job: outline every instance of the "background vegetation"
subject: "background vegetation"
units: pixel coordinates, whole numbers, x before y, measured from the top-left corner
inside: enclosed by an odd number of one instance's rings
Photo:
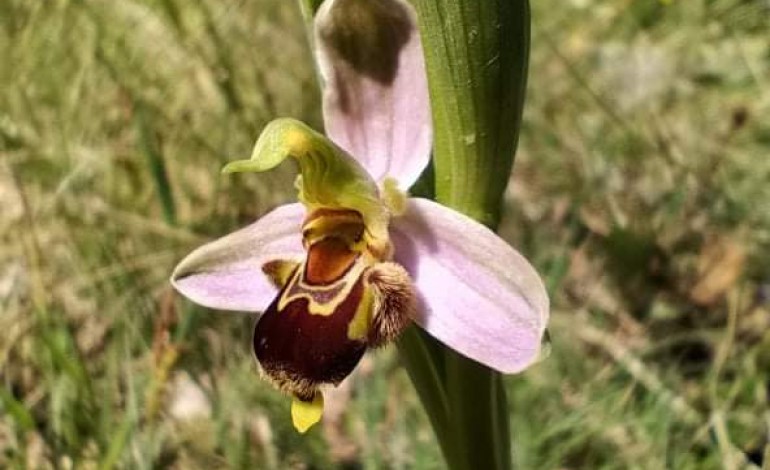
[[[294,116],[320,129],[319,99],[310,55],[296,3],[283,0],[36,0],[4,0],[0,5],[0,386],[0,468],[442,468],[438,447],[393,348],[373,355],[332,399],[326,425],[301,438],[291,429],[287,401],[257,378],[250,351],[251,317],[210,312],[174,296],[166,280],[174,264],[195,246],[246,224],[276,204],[293,199],[291,166],[267,175],[219,176],[223,162],[246,156],[263,125],[276,116]],[[554,303],[551,356],[524,374],[508,378],[516,463],[522,468],[737,468],[770,465],[770,46],[770,3],[760,0],[633,1],[629,0],[540,0],[533,3],[533,46],[525,124],[501,233],[533,261],[546,278]]]

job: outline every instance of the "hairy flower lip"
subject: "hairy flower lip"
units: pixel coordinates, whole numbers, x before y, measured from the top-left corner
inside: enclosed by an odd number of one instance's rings
[[[355,315],[361,298],[364,294],[364,280],[362,274],[350,272],[344,275],[350,278],[349,291],[343,294],[339,292],[333,297],[340,300],[333,303],[328,314],[314,313],[310,307],[313,303],[313,296],[294,292],[303,276],[298,272],[291,282],[284,286],[259,319],[255,326],[253,339],[255,355],[269,378],[281,389],[304,399],[312,397],[313,391],[323,384],[337,384],[352,371],[366,349],[366,342],[349,338],[347,334],[348,325]]]

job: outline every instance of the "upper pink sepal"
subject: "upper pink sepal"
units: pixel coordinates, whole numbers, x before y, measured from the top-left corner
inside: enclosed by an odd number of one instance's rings
[[[276,294],[277,289],[262,271],[262,266],[271,260],[301,260],[304,254],[301,237],[301,227],[305,212],[304,206],[298,203],[282,205],[262,217],[255,223],[198,248],[181,261],[172,274],[171,282],[179,292],[200,305],[218,309],[254,312],[264,310]]]
[[[462,354],[500,372],[509,373],[519,372],[537,360],[549,313],[549,302],[546,290],[538,274],[526,259],[488,228],[457,212],[428,200],[412,198],[403,217],[393,218],[391,231],[396,261],[402,264],[413,277],[419,297],[418,316],[415,320],[431,335]]]
[[[414,183],[429,162],[432,143],[432,130],[427,78],[420,38],[413,7],[403,0],[326,0],[315,17],[316,52],[320,72],[325,82],[323,97],[323,110],[326,133],[334,142],[360,161],[376,181],[381,182],[387,176],[395,178],[402,190],[406,190]]]

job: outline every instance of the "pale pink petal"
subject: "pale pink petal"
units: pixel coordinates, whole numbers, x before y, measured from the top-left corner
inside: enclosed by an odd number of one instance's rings
[[[323,98],[323,108],[326,133],[336,143],[358,159],[379,183],[388,175],[397,180],[401,189],[406,190],[414,183],[428,163],[432,144],[432,130],[426,71],[414,9],[403,0],[326,0],[316,15],[316,51],[320,71],[325,83]]]
[[[276,294],[277,290],[260,269],[266,262],[274,260],[301,260],[304,252],[301,239],[301,227],[305,211],[304,205],[295,203],[281,206],[262,217],[255,223],[198,248],[181,261],[172,274],[171,282],[178,291],[194,302],[211,308],[252,312],[264,310]]]
[[[473,359],[501,372],[510,373],[521,371],[537,359],[549,314],[549,302],[545,288],[539,276],[526,259],[488,228],[461,214],[431,201],[413,198],[409,200],[408,210],[403,216],[392,220],[391,233],[395,248],[395,259],[404,266],[413,277],[419,296],[418,323],[429,333],[448,346]]]

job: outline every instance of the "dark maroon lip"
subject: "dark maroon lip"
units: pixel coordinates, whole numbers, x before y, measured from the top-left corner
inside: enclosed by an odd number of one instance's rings
[[[336,384],[343,380],[359,362],[367,347],[365,341],[349,339],[348,329],[363,298],[364,288],[363,274],[358,276],[346,297],[334,309],[329,315],[312,314],[309,310],[310,300],[304,296],[291,299],[279,310],[280,301],[286,290],[295,288],[295,282],[290,282],[281,291],[255,325],[253,343],[255,354],[266,375],[280,388],[301,397],[308,396],[313,389],[322,384]]]

